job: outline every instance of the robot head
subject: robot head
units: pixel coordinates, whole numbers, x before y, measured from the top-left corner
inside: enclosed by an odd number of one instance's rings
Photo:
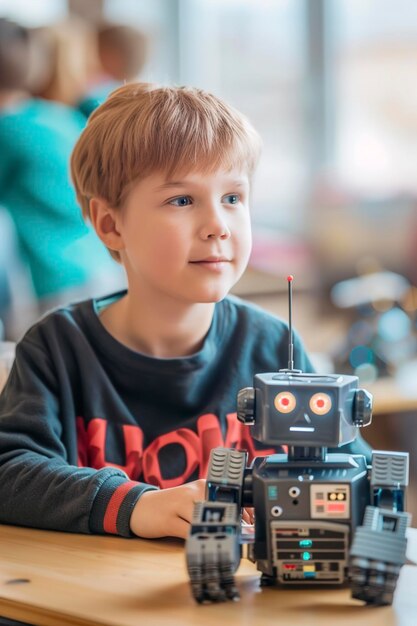
[[[276,373],[257,374],[254,378],[254,387],[241,390],[238,396],[238,419],[243,422],[252,426],[251,431],[252,436],[259,441],[269,445],[282,445],[320,447],[337,447],[355,440],[358,426],[369,425],[371,418],[372,397],[365,391],[358,388],[358,380],[356,376],[334,375],[322,375],[303,373],[296,370],[283,370]]]
[[[289,316],[289,350],[288,369],[272,373],[255,374],[253,387],[243,389],[238,393],[237,414],[239,421],[252,426],[251,431],[252,436],[259,441],[268,445],[282,445],[316,447],[337,447],[355,440],[358,426],[367,426],[371,423],[372,397],[366,390],[358,389],[358,378],[354,376],[337,375],[319,375],[312,373],[305,373],[293,369],[292,292],[293,275],[287,276],[288,286]]]

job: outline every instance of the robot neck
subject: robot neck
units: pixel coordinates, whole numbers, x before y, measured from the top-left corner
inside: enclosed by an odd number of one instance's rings
[[[288,446],[288,461],[325,461],[327,451],[327,447],[320,447],[298,446]]]

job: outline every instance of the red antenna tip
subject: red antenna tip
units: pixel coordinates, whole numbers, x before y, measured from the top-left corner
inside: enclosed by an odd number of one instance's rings
[[[288,275],[287,277],[287,281],[290,282],[294,281],[293,280],[293,275]]]

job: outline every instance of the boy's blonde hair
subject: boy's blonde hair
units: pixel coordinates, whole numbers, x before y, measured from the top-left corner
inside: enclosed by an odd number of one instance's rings
[[[71,160],[71,172],[79,203],[85,219],[90,217],[89,204],[92,197],[104,199],[112,208],[120,208],[133,184],[154,172],[163,172],[168,180],[174,173],[195,171],[212,172],[219,168],[228,169],[236,168],[246,172],[251,177],[257,164],[261,144],[259,136],[245,116],[213,95],[199,89],[187,87],[162,87],[145,83],[132,83],[115,90],[109,97],[90,117],[87,126],[75,146]],[[113,257],[119,260],[118,252],[110,251]]]

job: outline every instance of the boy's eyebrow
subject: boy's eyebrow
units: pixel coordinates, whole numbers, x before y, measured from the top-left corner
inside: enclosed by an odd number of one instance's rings
[[[186,184],[185,182],[179,181],[169,181],[159,186],[155,187],[155,190],[162,190],[166,188],[171,187],[182,186]]]
[[[167,188],[175,187],[179,187],[187,185],[193,184],[192,182],[188,181],[167,181],[167,182],[161,185],[154,188],[155,191],[163,190]],[[244,187],[247,183],[247,181],[241,180],[237,180],[233,181],[230,181],[228,184],[239,187]]]

